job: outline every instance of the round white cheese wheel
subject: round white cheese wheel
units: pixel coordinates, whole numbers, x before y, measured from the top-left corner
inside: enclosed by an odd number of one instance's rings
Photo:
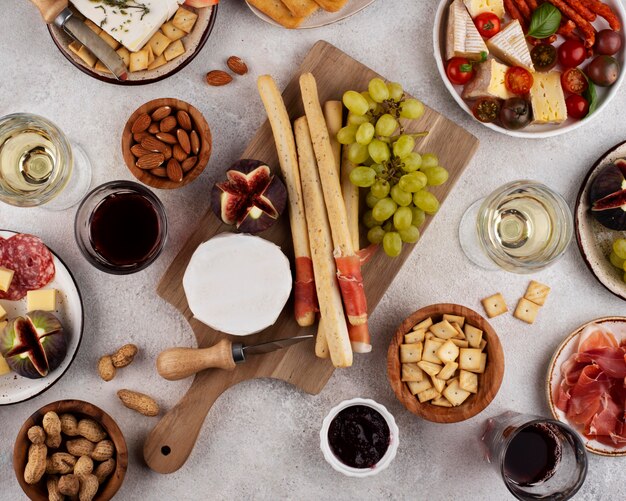
[[[279,247],[272,243],[259,237],[243,234],[223,233],[198,246],[188,265],[183,278],[183,285],[189,306],[195,318],[216,330],[233,335],[242,336],[258,332],[274,324],[288,300],[292,286],[292,279],[289,262]]]

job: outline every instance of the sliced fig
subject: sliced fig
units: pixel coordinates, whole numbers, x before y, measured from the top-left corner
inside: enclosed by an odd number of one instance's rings
[[[235,163],[226,173],[227,180],[214,185],[211,195],[211,205],[214,212],[224,223],[235,226],[239,231],[254,234],[266,230],[275,222],[285,209],[287,198],[286,188],[280,178],[272,174],[271,169],[265,164],[257,160],[243,159]]]
[[[619,159],[612,163],[607,165],[600,170],[593,181],[590,188],[589,195],[589,200],[591,207],[592,214],[599,223],[610,229],[621,231],[626,230],[626,159]]]

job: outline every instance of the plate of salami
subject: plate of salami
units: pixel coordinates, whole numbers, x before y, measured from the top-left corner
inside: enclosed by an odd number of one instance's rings
[[[593,453],[606,456],[626,456],[626,321],[626,317],[605,317],[590,322],[578,328],[561,343],[550,363],[546,388],[548,401],[552,413],[555,418],[573,427],[582,435],[587,450]]]
[[[73,361],[81,342],[84,322],[82,298],[75,280],[63,261],[36,236],[0,230],[0,406],[23,402],[44,392],[63,376]]]

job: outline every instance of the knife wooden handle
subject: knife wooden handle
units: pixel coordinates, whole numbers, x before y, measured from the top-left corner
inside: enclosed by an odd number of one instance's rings
[[[68,0],[30,0],[39,10],[43,18],[48,24],[52,24],[56,18],[64,9],[68,7]]]
[[[233,359],[232,350],[232,343],[226,339],[223,339],[216,344],[208,348],[199,349],[189,348],[174,348],[168,349],[159,354],[157,361],[157,369],[159,374],[164,378],[170,380],[179,380],[188,377],[206,369],[213,368],[220,368],[226,370],[233,370],[236,365]]]

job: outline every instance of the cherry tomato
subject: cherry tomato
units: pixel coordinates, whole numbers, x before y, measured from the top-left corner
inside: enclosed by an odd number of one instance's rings
[[[474,17],[474,22],[481,36],[485,38],[490,38],[499,32],[501,25],[499,17],[493,13],[489,12],[485,12],[480,14],[475,18]]]
[[[596,41],[594,48],[597,54],[606,55],[614,55],[620,50],[622,43],[619,34],[611,29],[605,29],[598,32],[596,36]]]
[[[474,69],[472,64],[467,58],[459,57],[453,57],[447,62],[446,73],[451,82],[456,85],[463,85],[470,81],[474,74]]]
[[[512,67],[507,70],[505,76],[505,87],[511,92],[517,95],[524,95],[529,93],[533,83],[533,78],[531,73],[523,67]]]
[[[605,87],[613,84],[617,80],[620,69],[619,68],[619,64],[615,58],[611,56],[601,55],[595,58],[586,68],[587,75],[596,85]]]
[[[472,111],[476,119],[484,123],[494,122],[499,117],[500,111],[500,102],[496,99],[492,97],[484,97],[479,99],[473,104]]]
[[[576,94],[581,94],[587,90],[588,86],[588,82],[583,72],[578,68],[569,68],[561,74],[561,83],[563,90],[569,93]]]
[[[536,70],[539,71],[549,71],[556,65],[557,59],[557,51],[553,45],[542,43],[532,48],[531,53],[531,58]]]
[[[588,114],[589,108],[589,104],[587,100],[581,96],[576,94],[572,94],[566,98],[566,102],[567,112],[568,116],[574,118],[579,119],[584,118]]]
[[[581,64],[587,58],[587,53],[584,45],[580,40],[568,39],[559,46],[558,51],[558,59],[562,66],[566,68],[575,67]]]
[[[501,108],[500,115],[500,121],[505,129],[516,130],[526,127],[531,122],[532,116],[531,105],[526,99],[519,97],[514,97],[504,101]]]

